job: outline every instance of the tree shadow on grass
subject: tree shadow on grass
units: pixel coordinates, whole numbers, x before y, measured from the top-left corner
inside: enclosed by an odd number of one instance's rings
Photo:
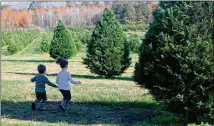
[[[9,62],[55,62],[55,60],[0,60],[4,62],[4,61]]]
[[[1,107],[2,117],[11,119],[15,119],[31,121],[38,121],[43,122],[43,121],[51,123],[64,122],[71,124],[87,125],[88,124],[108,124],[125,125],[129,126],[134,124],[139,121],[148,120],[152,118],[153,117],[154,109],[156,105],[155,103],[137,102],[70,102],[68,110],[65,113],[61,111],[58,107],[59,102],[51,101],[47,102],[47,108],[49,108],[45,111],[31,111],[31,103],[29,102],[18,102],[2,101],[1,103]]]
[[[32,62],[37,63],[45,62],[48,63],[53,63],[56,61],[54,60],[2,60],[0,61],[7,62],[30,62],[34,63]],[[72,60],[69,62],[80,62],[82,61]]]
[[[72,74],[72,77],[76,78],[80,78],[93,79],[101,79],[114,80],[121,80],[128,81],[132,81],[134,80],[130,77],[117,77],[107,78],[100,76],[88,75],[84,75]]]
[[[99,79],[114,80],[118,80],[129,81],[133,81],[133,78],[129,77],[118,77],[106,78],[101,76],[89,75],[84,75],[76,74],[72,74],[71,73],[72,77],[76,78],[91,79]],[[14,72],[6,72],[8,73],[12,73],[22,75],[35,75],[38,73],[28,73]],[[57,76],[57,74],[45,74],[48,76]]]

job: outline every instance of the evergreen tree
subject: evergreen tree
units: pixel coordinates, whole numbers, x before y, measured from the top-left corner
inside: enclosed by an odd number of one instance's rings
[[[55,28],[54,33],[53,40],[51,41],[50,50],[49,52],[51,57],[55,59],[59,57],[62,57],[68,59],[68,58],[72,58],[77,52],[76,46],[68,30],[65,26],[63,22],[61,21],[59,21],[58,26]]]
[[[50,42],[48,37],[49,37],[47,33],[43,33],[40,47],[40,51],[43,52],[49,52],[50,48],[49,50],[50,46]]]
[[[124,53],[122,58],[122,62],[123,66],[121,70],[121,75],[131,64],[131,58],[129,57],[130,53],[130,49],[131,50],[128,42],[126,38],[126,41],[124,43],[124,49],[123,47]]]
[[[214,63],[212,51],[214,50],[211,39],[211,35],[213,20],[213,2],[180,2],[160,2],[160,7],[153,13],[154,19],[153,23],[150,24],[149,30],[146,34],[144,41],[141,47],[141,51],[139,61],[135,66],[134,79],[139,84],[146,88],[148,88],[156,99],[165,103],[171,111],[182,115],[184,121],[191,122],[202,122],[200,121],[210,122],[214,122],[214,113],[213,109],[214,105]]]
[[[76,33],[76,32],[70,30],[70,33],[73,40],[76,46],[78,52],[81,51],[82,48],[82,44]]]
[[[92,73],[96,73],[96,74],[108,77],[116,76],[122,74],[130,65],[131,61],[129,57],[129,49],[127,49],[127,45],[125,40],[125,36],[119,23],[115,17],[113,11],[106,8],[103,15],[102,19],[98,22],[94,30],[91,38],[87,45],[87,50],[86,57],[84,60],[84,62],[91,71]]]

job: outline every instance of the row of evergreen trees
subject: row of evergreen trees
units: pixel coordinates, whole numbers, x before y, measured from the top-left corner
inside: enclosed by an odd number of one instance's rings
[[[160,7],[153,12],[154,21],[150,25],[149,30],[146,35],[140,48],[140,53],[139,60],[135,67],[134,76],[134,80],[140,85],[149,89],[156,100],[161,101],[167,106],[169,110],[183,116],[181,116],[184,122],[199,122],[204,121],[213,123],[214,119],[214,47],[214,29],[214,18],[213,14],[214,10],[214,2],[180,2],[164,2],[160,2]],[[97,24],[93,32],[92,36],[87,44],[86,57],[83,61],[92,72],[103,76],[110,77],[119,75],[130,66],[131,60],[129,56],[130,49],[127,43],[126,38],[119,23],[111,10],[105,9],[103,16]],[[76,47],[71,38],[67,32],[57,33],[61,30],[67,31],[64,25],[56,28],[54,33],[54,37],[51,45],[50,52],[51,57],[55,58],[59,57],[70,58],[76,54]],[[56,42],[61,41],[61,44]]]
[[[116,76],[121,74],[130,66],[131,62],[131,58],[129,57],[130,51],[129,45],[128,45],[126,37],[121,27],[112,10],[106,8],[104,11],[103,17],[101,19],[97,24],[88,43],[87,44],[86,58],[84,58],[84,62],[91,71],[93,73],[95,73],[102,76],[109,77]],[[50,46],[50,50],[49,52],[51,57],[57,59],[55,58],[62,57],[68,59],[68,58],[72,58],[77,52],[78,44],[76,44],[75,39],[76,41],[75,36],[74,34],[70,34],[68,30],[62,22],[60,21],[57,27],[55,28],[54,32],[54,36]]]

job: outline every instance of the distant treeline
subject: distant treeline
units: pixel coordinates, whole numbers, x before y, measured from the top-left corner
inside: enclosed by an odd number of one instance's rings
[[[77,4],[74,2],[69,2],[65,5],[57,8],[52,6],[42,6],[41,2],[32,2],[28,9],[22,10],[17,10],[9,8],[9,6],[4,6],[1,11],[1,16],[2,28],[11,28],[9,29],[21,27],[25,28],[34,27],[43,27],[54,28],[57,24],[60,18],[66,25],[72,26],[74,25],[78,26],[83,25],[95,25],[102,15],[105,8],[112,8],[115,14],[117,19],[123,24],[142,24],[150,22],[152,19],[152,11],[156,8],[157,4],[154,2],[108,2],[101,4],[98,2],[82,2],[82,4]]]

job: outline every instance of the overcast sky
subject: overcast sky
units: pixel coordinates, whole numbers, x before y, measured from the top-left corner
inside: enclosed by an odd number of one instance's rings
[[[2,5],[10,5],[11,8],[18,9],[26,9],[30,6],[28,5],[32,2],[1,2]],[[52,5],[57,7],[63,5],[65,5],[65,2],[48,2],[48,5]]]

